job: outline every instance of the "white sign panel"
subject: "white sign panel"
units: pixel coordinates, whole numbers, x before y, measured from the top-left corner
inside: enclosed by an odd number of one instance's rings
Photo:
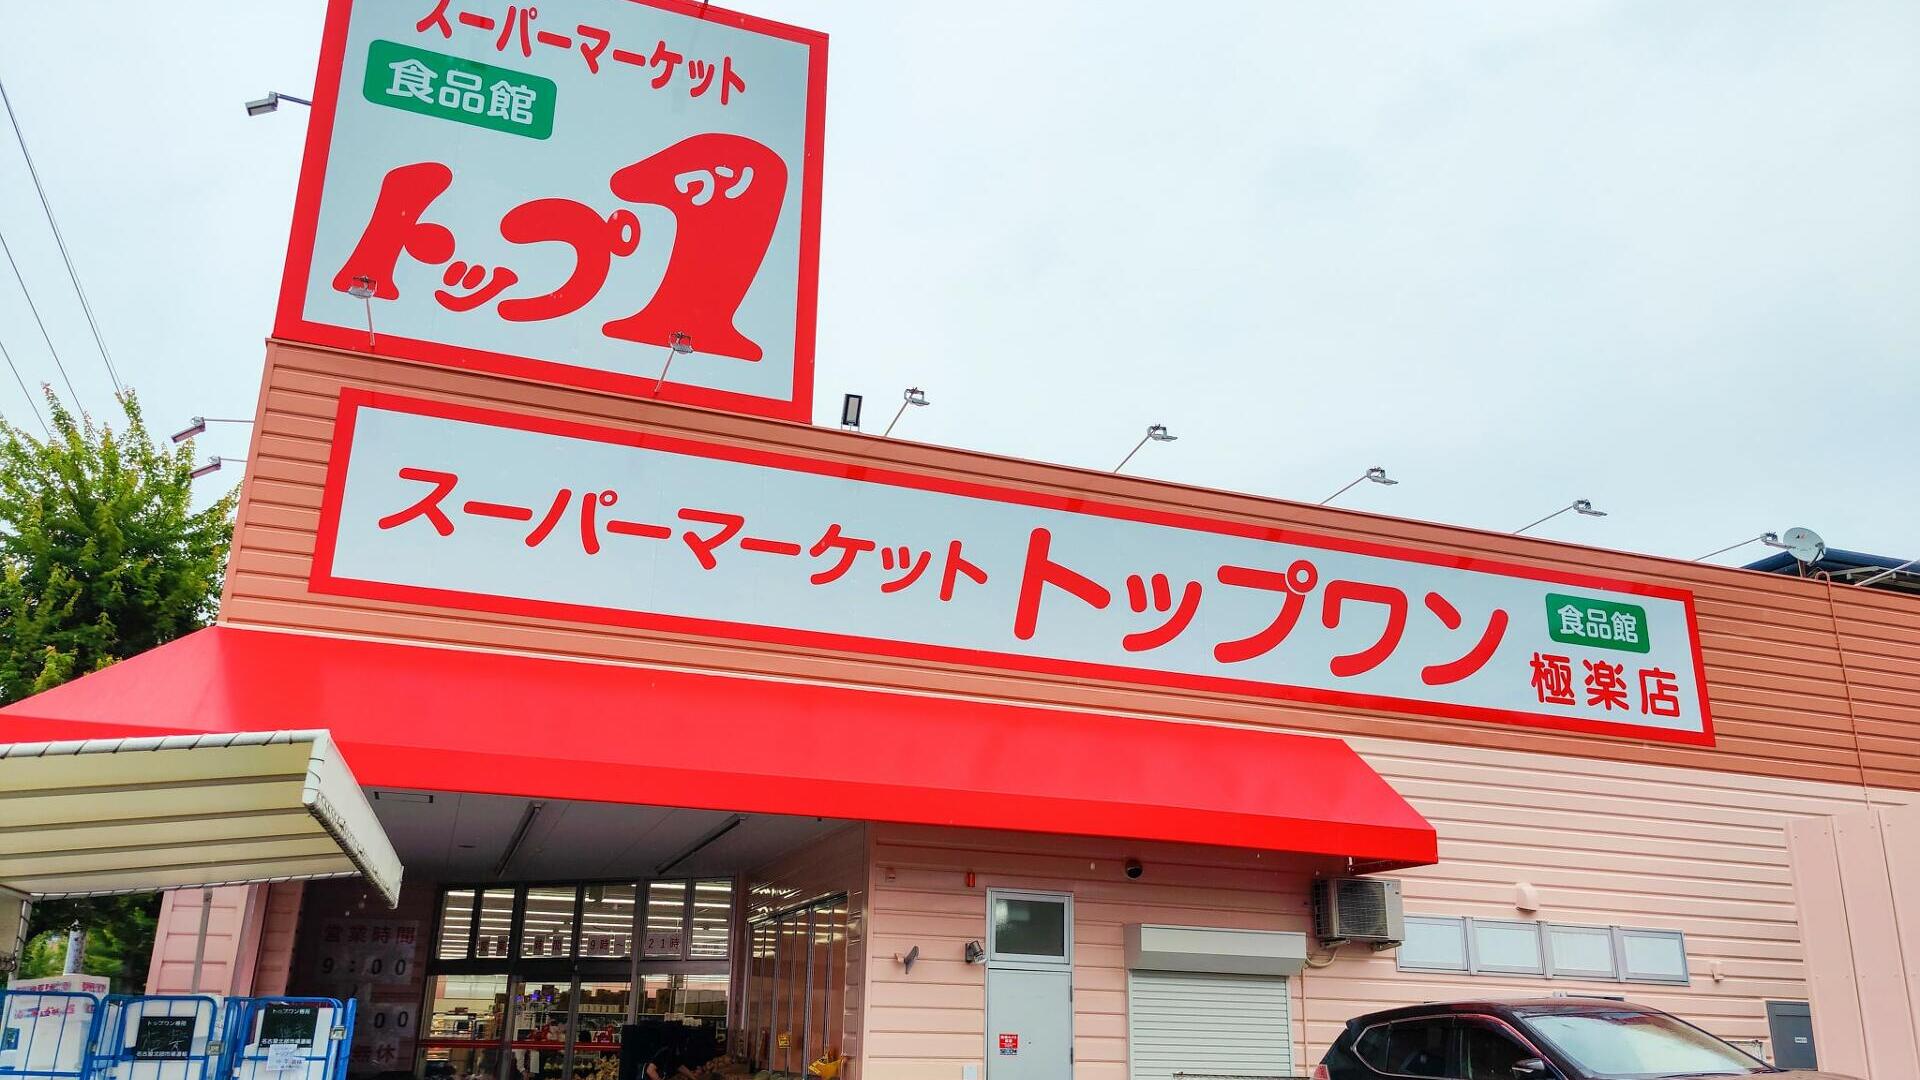
[[[1200,518],[348,390],[342,398],[311,587],[319,592],[620,624],[1125,681],[1703,743],[1713,739],[1686,591]]]
[[[810,420],[826,44],[824,35],[680,0],[546,0],[536,5],[459,0],[331,0],[276,335],[322,345],[799,420]]]

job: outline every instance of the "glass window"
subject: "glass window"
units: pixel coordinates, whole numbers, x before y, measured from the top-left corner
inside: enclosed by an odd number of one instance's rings
[[[1453,1075],[1449,1068],[1449,1057],[1452,1023],[1448,1018],[1400,1022],[1389,1025],[1386,1053],[1387,1060],[1381,1071],[1412,1077],[1444,1078]]]
[[[993,901],[992,947],[997,954],[1065,959],[1067,955],[1067,903],[1063,900],[998,896]]]
[[[1557,976],[1583,977],[1612,980],[1616,975],[1612,932],[1606,927],[1571,926],[1548,924],[1546,928],[1551,973]]]
[[[727,959],[732,913],[732,882],[727,880],[700,881],[694,885],[693,911],[690,932],[690,959]]]
[[[515,889],[508,887],[484,890],[480,898],[479,930],[474,955],[481,958],[507,958],[510,954],[515,898]]]
[[[499,1070],[499,1044],[506,1020],[509,983],[506,976],[449,975],[433,978],[429,989],[431,1005],[426,1029],[420,1042],[421,1074],[449,1080],[493,1080]]]
[[[439,936],[435,954],[438,959],[466,959],[471,955],[472,935],[472,918],[476,892],[471,889],[451,889],[444,895],[440,917]]]
[[[775,1071],[797,1076],[808,1062],[804,1055],[805,1019],[808,988],[808,959],[807,944],[810,930],[809,911],[801,910],[781,920],[778,947],[774,1045],[772,1066]]]
[[[550,958],[572,957],[573,953],[573,939],[578,886],[534,886],[527,889],[520,939],[520,955],[527,957]]]
[[[513,998],[513,1011],[510,1018],[511,1036],[509,1047],[516,1077],[522,1080],[559,1080],[564,1069],[567,1035],[567,1017],[571,1002],[571,983],[515,980],[519,987]]]
[[[575,1020],[572,1080],[612,1080],[618,1073],[622,1026],[626,1019],[632,988],[631,983],[621,982],[583,982],[579,988],[579,1002]]]
[[[648,885],[643,957],[663,959],[681,959],[685,956],[688,883],[684,881],[656,881]]]
[[[750,932],[751,948],[748,977],[748,995],[745,1005],[744,1037],[746,1042],[746,1060],[757,1071],[766,1066],[772,1025],[770,1013],[772,1005],[774,982],[773,949],[777,925],[769,922],[755,925]]]
[[[1464,919],[1416,916],[1407,916],[1404,921],[1404,940],[1397,950],[1398,966],[1403,969],[1457,971],[1468,971],[1467,945]]]
[[[1356,1042],[1354,1048],[1354,1054],[1364,1063],[1373,1067],[1376,1071],[1385,1069],[1388,1058],[1389,1029],[1388,1025],[1379,1025],[1366,1030]]]
[[[1683,935],[1676,931],[1622,930],[1618,931],[1622,969],[1626,980],[1683,984],[1689,981]]]
[[[1558,1009],[1527,1013],[1524,1026],[1556,1048],[1584,1073],[1609,1076],[1740,1075],[1769,1071],[1761,1063],[1692,1026],[1665,1015],[1624,1007],[1616,1009]]]
[[[1463,1060],[1458,1074],[1469,1080],[1513,1080],[1515,1064],[1535,1055],[1502,1029],[1486,1022],[1465,1021],[1461,1027],[1460,1052]]]
[[[584,887],[579,955],[590,958],[624,958],[632,955],[632,946],[637,886],[630,884],[589,884]]]
[[[845,995],[849,909],[845,898],[832,902],[825,910],[831,928],[830,947],[824,980],[816,979],[817,993],[820,982],[826,984],[822,993],[827,1012],[825,1051],[827,1058],[837,1060],[844,1051]]]
[[[1474,920],[1471,925],[1473,954],[1476,970],[1484,971],[1540,974],[1544,972],[1539,923],[1488,920]]]

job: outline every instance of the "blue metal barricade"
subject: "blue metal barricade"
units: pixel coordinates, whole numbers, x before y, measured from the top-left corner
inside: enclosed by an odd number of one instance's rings
[[[40,1080],[86,1080],[89,1073],[91,1053],[103,1014],[95,995],[76,991],[0,990],[0,1077]]]
[[[314,997],[271,996],[228,999],[227,1051],[222,1080],[345,1080],[357,1001]]]
[[[223,1080],[220,1067],[226,1056],[223,1040],[226,1012],[219,1000],[210,995],[109,995],[102,1000],[98,1028],[88,1072],[88,1080]]]

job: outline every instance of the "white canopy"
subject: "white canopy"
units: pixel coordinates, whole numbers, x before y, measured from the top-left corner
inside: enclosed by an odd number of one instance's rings
[[[403,868],[355,779],[326,731],[291,731],[0,745],[0,887],[40,898],[143,892],[175,888],[362,875],[394,905]]]

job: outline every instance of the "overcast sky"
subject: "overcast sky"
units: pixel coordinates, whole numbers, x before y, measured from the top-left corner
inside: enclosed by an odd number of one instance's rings
[[[1915,469],[1920,382],[1920,3],[1793,0],[1461,3],[759,0],[738,6],[831,35],[816,420],[833,423],[842,391],[863,392],[881,420],[906,384],[924,386],[935,403],[901,422],[911,439],[1107,469],[1156,421],[1181,439],[1145,449],[1128,471],[1186,483],[1314,501],[1377,463],[1403,483],[1355,488],[1342,502],[1358,508],[1506,531],[1581,496],[1612,516],[1556,519],[1540,535],[1686,558],[1763,531],[1808,524],[1838,548],[1920,556]],[[305,96],[313,82],[323,2],[0,2],[0,68],[116,363],[162,431],[193,414],[251,416],[282,261],[307,115],[299,108],[248,120],[241,104],[272,87]],[[8,132],[0,132],[0,221],[82,399],[101,413],[111,391]],[[60,380],[9,272],[0,265],[0,339],[31,380]],[[0,413],[32,423],[11,377],[0,372]],[[206,453],[245,454],[244,428],[202,439]]]

